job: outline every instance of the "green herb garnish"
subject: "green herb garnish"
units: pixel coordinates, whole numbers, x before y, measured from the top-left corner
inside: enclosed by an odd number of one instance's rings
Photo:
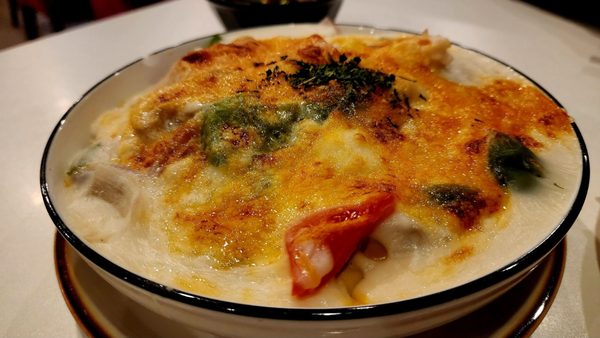
[[[339,102],[339,105],[342,111],[348,113],[354,113],[357,105],[369,99],[374,92],[379,89],[389,90],[393,85],[395,78],[394,74],[389,74],[365,68],[359,66],[361,60],[358,56],[348,60],[347,55],[342,54],[337,61],[332,61],[326,64],[313,64],[302,61],[293,61],[299,68],[297,72],[293,74],[288,74],[287,78],[291,86],[296,89],[307,89],[318,86],[329,85],[332,80],[338,83],[343,89],[344,93]]]

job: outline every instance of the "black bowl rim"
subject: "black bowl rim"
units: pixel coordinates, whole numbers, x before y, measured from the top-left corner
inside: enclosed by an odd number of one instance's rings
[[[259,318],[282,320],[321,321],[344,320],[389,316],[421,310],[462,298],[489,288],[520,273],[533,266],[549,253],[565,236],[577,218],[586,198],[590,177],[589,156],[582,134],[574,121],[571,125],[578,140],[582,156],[582,169],[580,186],[569,211],[557,225],[549,236],[534,248],[517,259],[489,274],[455,287],[435,293],[415,298],[388,303],[336,308],[292,308],[272,307],[237,303],[205,297],[177,289],[155,282],[131,272],[107,259],[88,246],[71,231],[61,218],[50,197],[46,175],[46,162],[55,137],[74,108],[96,88],[125,69],[143,60],[141,58],[118,69],[97,83],[87,91],[66,111],[52,131],[44,149],[40,169],[40,188],[45,207],[60,234],[84,257],[105,271],[124,282],[156,295],[199,308],[236,315]],[[474,52],[496,61],[514,71],[532,82],[559,106],[563,108],[556,98],[527,75],[504,62],[477,50],[452,43],[457,46]],[[391,31],[402,33],[416,34],[407,30],[378,28],[362,25],[337,24],[338,27],[372,29],[378,31]],[[156,51],[153,55],[191,43],[210,39],[215,36],[206,36]]]

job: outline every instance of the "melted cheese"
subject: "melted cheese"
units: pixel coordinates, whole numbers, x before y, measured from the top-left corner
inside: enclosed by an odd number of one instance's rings
[[[293,306],[336,306],[390,301],[413,297],[446,287],[449,282],[465,281],[455,275],[464,263],[486,250],[489,241],[510,222],[511,191],[499,184],[489,170],[487,154],[489,134],[499,131],[516,137],[536,152],[542,152],[559,139],[572,137],[569,116],[533,85],[499,71],[478,73],[468,68],[468,56],[458,53],[459,61],[452,61],[447,39],[425,36],[386,38],[339,36],[328,42],[318,36],[256,40],[248,38],[195,51],[182,58],[158,87],[136,99],[130,106],[105,113],[94,124],[95,141],[106,155],[87,160],[83,174],[68,178],[74,196],[87,196],[82,203],[73,198],[72,213],[81,219],[94,212],[88,201],[95,199],[107,209],[112,204],[118,212],[86,222],[82,236],[106,255],[133,270],[167,284],[204,295],[257,304]],[[292,223],[319,210],[361,202],[369,194],[384,191],[394,193],[397,211],[372,234],[390,253],[384,261],[374,261],[358,251],[339,279],[334,279],[314,296],[297,300],[289,294],[291,279],[282,237]],[[362,58],[359,66],[396,77],[390,90],[376,90],[350,114],[338,106],[324,118],[310,118],[311,102],[338,102],[344,89],[334,81],[320,87],[297,89],[286,78],[298,70],[297,60],[317,65],[339,59],[340,55]],[[109,166],[135,183],[135,202],[124,203],[89,193],[89,187],[100,182],[96,176],[99,168]],[[450,185],[473,188],[478,192],[465,210],[464,204],[444,208],[433,203],[427,192],[431,186]],[[96,233],[107,224],[119,224],[103,235]],[[319,266],[331,266],[330,256],[323,255]],[[122,211],[124,204],[137,211]],[[291,120],[286,114],[301,114]],[[453,62],[459,71],[452,72]]]

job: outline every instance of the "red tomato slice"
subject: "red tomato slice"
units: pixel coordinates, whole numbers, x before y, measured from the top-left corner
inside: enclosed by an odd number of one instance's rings
[[[393,193],[378,193],[355,205],[341,206],[328,209],[310,215],[288,229],[285,236],[285,242],[293,280],[292,295],[299,297],[308,296],[316,291],[338,273],[345,265],[357,248],[360,242],[374,231],[377,225],[393,212],[395,204]]]

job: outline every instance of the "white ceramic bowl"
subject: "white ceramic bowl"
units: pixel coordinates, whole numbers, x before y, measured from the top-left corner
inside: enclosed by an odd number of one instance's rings
[[[585,145],[576,125],[572,124],[578,143],[575,166],[572,192],[551,220],[542,220],[541,231],[505,257],[499,256],[492,270],[464,283],[442,291],[411,299],[383,304],[338,308],[279,308],[235,303],[208,298],[171,288],[133,273],[99,254],[72,231],[64,216],[65,202],[61,195],[64,175],[73,156],[88,144],[90,137],[89,125],[103,112],[116,106],[158,82],[168,71],[173,63],[189,51],[209,44],[211,37],[206,37],[163,50],[129,64],[99,82],[65,113],[52,132],[45,149],[41,165],[41,190],[46,207],[59,232],[98,273],[124,294],[155,312],[195,329],[199,336],[254,337],[305,337],[314,336],[375,337],[407,335],[435,327],[471,312],[496,298],[526,276],[563,238],[575,220],[584,202],[589,180],[589,164]],[[245,34],[257,37],[276,35],[304,35],[320,30],[318,25],[285,25],[223,34],[226,40]],[[341,34],[368,34],[379,35],[391,33],[370,28],[350,26],[336,26]],[[480,55],[491,62],[498,62],[488,57]]]

